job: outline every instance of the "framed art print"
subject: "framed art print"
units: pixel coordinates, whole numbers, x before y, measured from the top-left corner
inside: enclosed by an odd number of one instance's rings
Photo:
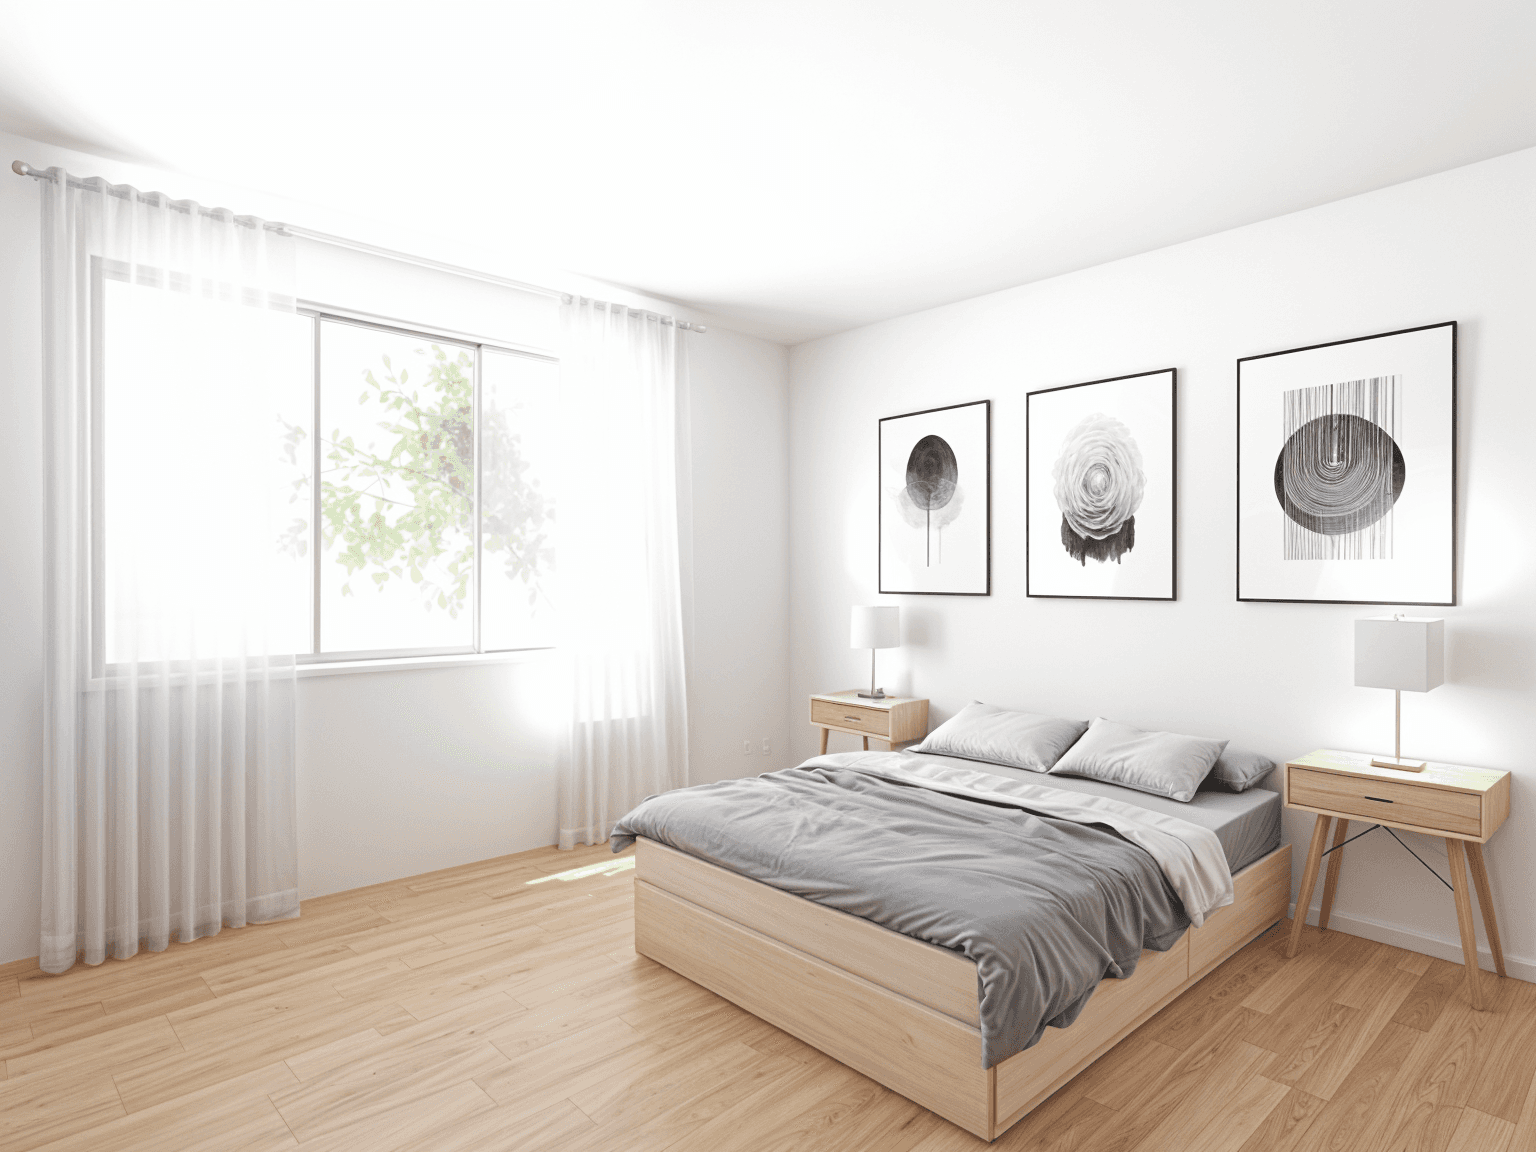
[[[1456,510],[1456,323],[1450,322],[1238,359],[1237,600],[1454,606],[1456,597],[1454,557]]]
[[[1166,600],[1176,599],[1176,369],[1168,369],[1031,392],[1026,396],[1026,589],[1028,596]]]
[[[878,424],[879,490],[879,592],[884,593],[990,595],[990,401],[981,401],[882,418]]]

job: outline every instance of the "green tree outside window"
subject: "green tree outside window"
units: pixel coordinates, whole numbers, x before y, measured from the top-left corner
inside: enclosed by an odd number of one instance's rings
[[[456,616],[468,605],[473,576],[474,448],[473,353],[431,343],[425,384],[413,385],[408,369],[381,355],[381,368],[364,370],[359,405],[371,401],[389,415],[376,426],[385,434],[382,447],[364,446],[335,430],[321,441],[321,543],[348,572],[342,595],[358,595],[353,577],[362,577],[381,590],[390,580],[408,580],[418,587],[423,607]],[[510,411],[488,407],[482,413],[481,444],[486,458],[481,491],[484,564],[502,564],[509,579],[526,591],[530,607],[548,603],[548,582],[553,563],[554,502],[531,471]],[[311,529],[307,517],[297,517],[283,534],[279,546],[297,557],[306,553]],[[286,459],[297,465],[306,450],[307,432],[303,426],[283,420],[282,449]],[[311,478],[307,474],[293,480],[292,502],[308,504]]]

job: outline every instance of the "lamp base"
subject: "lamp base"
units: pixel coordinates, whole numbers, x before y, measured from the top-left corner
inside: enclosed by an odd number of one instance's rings
[[[1409,772],[1422,772],[1427,766],[1427,762],[1403,760],[1384,758],[1372,758],[1371,765],[1377,767]]]
[[[856,695],[860,698],[871,699],[886,699],[886,693],[881,688],[877,688],[870,692],[859,691]]]

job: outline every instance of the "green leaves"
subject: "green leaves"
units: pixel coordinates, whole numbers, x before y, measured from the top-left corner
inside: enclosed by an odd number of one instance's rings
[[[321,539],[349,576],[366,573],[377,590],[408,575],[426,610],[442,610],[454,617],[468,605],[474,570],[475,439],[472,352],[435,345],[421,349],[428,377],[407,392],[408,370],[381,354],[382,373],[364,369],[358,403],[384,417],[374,422],[381,437],[362,446],[336,428],[321,444]],[[542,585],[552,566],[553,505],[530,471],[506,412],[487,411],[480,436],[487,459],[481,496],[484,563],[502,562],[508,576],[527,587],[531,604],[546,593]],[[279,544],[300,556],[307,547],[308,521],[296,519]],[[288,460],[297,461],[306,441],[304,428],[286,424],[281,444]],[[294,482],[294,501],[306,494],[307,478]],[[342,585],[342,595],[354,595],[350,580]]]

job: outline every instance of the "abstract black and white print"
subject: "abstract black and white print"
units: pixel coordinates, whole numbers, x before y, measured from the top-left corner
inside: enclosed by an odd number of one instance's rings
[[[939,549],[938,562],[942,564],[943,528],[958,517],[964,506],[964,494],[960,488],[958,461],[949,443],[940,435],[928,435],[917,441],[908,458],[905,480],[898,499],[908,524],[924,532],[924,565],[931,568],[934,562],[935,531],[937,530]]]
[[[1393,509],[1402,492],[1407,468],[1398,441],[1401,378],[1394,375],[1286,391],[1282,396],[1285,440],[1274,466],[1274,491],[1284,513],[1284,555],[1286,559],[1391,559],[1393,552]]]
[[[1068,553],[1084,565],[1090,558],[1098,562],[1117,561],[1135,546],[1135,515],[1145,494],[1146,478],[1140,450],[1126,425],[1102,412],[1089,415],[1069,433],[1053,468],[1053,495],[1062,512],[1061,540]]]
[[[990,402],[983,401],[885,418],[879,421],[880,486],[879,491],[879,591],[986,595],[990,589],[990,471],[989,448]]]
[[[1454,603],[1455,437],[1455,324],[1447,323],[1238,360],[1238,599],[1251,600],[1448,605]]]
[[[1027,399],[1028,549],[1028,595],[1172,600],[1175,594],[1174,505],[1176,372],[1171,369],[1029,393]]]

